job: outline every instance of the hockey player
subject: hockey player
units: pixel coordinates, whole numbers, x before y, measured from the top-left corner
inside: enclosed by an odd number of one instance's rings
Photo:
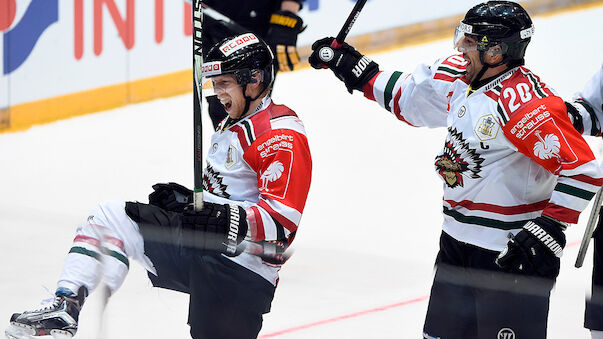
[[[359,90],[369,99],[376,101],[400,120],[414,126],[447,127],[448,131],[443,150],[435,158],[435,170],[443,180],[443,229],[423,335],[424,338],[462,339],[503,338],[546,338],[549,295],[559,271],[560,259],[565,243],[564,231],[569,223],[576,223],[579,215],[603,183],[601,171],[588,145],[572,126],[563,101],[529,69],[523,66],[525,51],[535,30],[529,15],[519,4],[507,1],[489,1],[475,6],[468,11],[455,31],[454,44],[459,53],[439,60],[432,65],[420,65],[411,73],[381,71],[376,63],[345,43],[340,49],[331,49],[332,37],[315,41],[309,61],[314,68],[330,68],[345,84],[348,91]]]
[[[144,266],[153,285],[190,294],[189,317],[190,333],[193,338],[256,338],[262,326],[262,314],[269,312],[285,250],[295,236],[311,182],[311,158],[303,124],[293,111],[286,106],[273,104],[269,95],[274,75],[272,55],[267,45],[253,34],[249,33],[223,40],[211,49],[203,66],[206,76],[211,77],[217,95],[229,115],[212,138],[203,177],[204,185],[204,202],[202,210],[194,211],[187,207],[192,198],[192,191],[174,183],[154,185],[147,204],[136,202],[111,201],[98,205],[77,229],[73,245],[67,256],[53,303],[45,308],[13,314],[6,333],[9,338],[27,338],[44,335],[50,335],[70,337],[76,333],[79,313],[88,293],[92,292],[102,279],[112,294],[120,287],[128,271],[130,259],[138,260]]]
[[[601,136],[601,123],[603,120],[603,65],[598,72],[590,79],[582,91],[577,93],[571,103],[567,103],[568,112],[574,123],[575,128],[583,134],[595,136]],[[593,235],[594,241],[594,260],[593,264],[591,298],[586,301],[585,323],[585,327],[591,330],[592,339],[603,339],[603,230],[603,207],[599,215],[598,224]]]
[[[296,47],[298,34],[304,29],[303,21],[297,14],[301,8],[303,0],[253,0],[249,1],[231,0],[203,0],[204,4],[225,15],[245,29],[264,39],[270,46],[276,57],[275,63],[276,71],[290,71],[300,62]],[[203,21],[203,46],[212,46],[226,37],[243,33],[235,28],[205,14]],[[215,96],[207,96],[210,117],[215,128],[227,115]]]

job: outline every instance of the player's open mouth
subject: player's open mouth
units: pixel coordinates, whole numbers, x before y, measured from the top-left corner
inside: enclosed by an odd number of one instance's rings
[[[223,105],[226,111],[227,111],[232,107],[232,103],[230,99],[226,98],[222,99],[220,99],[221,104]]]

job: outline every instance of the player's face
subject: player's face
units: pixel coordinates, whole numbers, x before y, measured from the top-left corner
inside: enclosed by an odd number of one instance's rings
[[[245,107],[245,99],[243,95],[242,87],[238,84],[235,76],[230,74],[217,76],[212,78],[212,83],[214,91],[230,118],[237,119],[242,115]]]
[[[477,49],[477,41],[475,37],[466,35],[456,44],[456,46],[459,52],[463,53],[463,57],[468,63],[466,67],[466,74],[467,78],[470,82],[474,81],[478,73],[481,69],[483,65],[480,60],[479,53]]]

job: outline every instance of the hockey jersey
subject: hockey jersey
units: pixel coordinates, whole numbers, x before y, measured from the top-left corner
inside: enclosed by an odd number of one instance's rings
[[[601,123],[603,120],[603,63],[600,69],[595,73],[587,83],[582,91],[578,92],[574,95],[573,100],[570,104],[572,107],[568,106],[568,112],[573,121],[574,125],[581,134],[595,136],[602,136],[602,130]]]
[[[500,251],[505,248],[510,234],[516,234],[526,222],[542,214],[550,216],[563,222],[576,223],[579,215],[603,183],[601,171],[588,145],[574,128],[567,114],[564,102],[530,70],[524,67],[512,68],[480,88],[472,90],[466,76],[466,62],[460,54],[436,61],[433,65],[420,65],[411,73],[381,71],[362,88],[366,97],[376,101],[399,119],[413,126],[446,127],[448,132],[443,148],[435,159],[435,170],[443,181],[444,192],[443,203],[443,230],[457,240],[491,250]]]
[[[248,242],[280,242],[288,245],[293,239],[298,228],[310,186],[312,165],[311,156],[303,124],[294,112],[285,106],[272,103],[270,97],[266,95],[254,113],[229,126],[224,126],[230,121],[226,119],[221,122],[211,140],[211,145],[206,158],[207,163],[203,173],[204,201],[234,204],[241,206],[246,209],[249,232]],[[227,258],[257,273],[275,285],[278,279],[279,264],[274,264],[264,261],[259,256],[243,253],[238,256]]]

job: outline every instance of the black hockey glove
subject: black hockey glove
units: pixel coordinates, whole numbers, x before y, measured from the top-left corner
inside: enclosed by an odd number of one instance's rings
[[[379,72],[379,66],[374,61],[358,52],[355,48],[344,42],[339,49],[333,49],[331,45],[334,39],[333,37],[328,37],[316,41],[312,46],[313,51],[309,58],[309,62],[313,68],[317,69],[326,68],[330,68],[337,77],[344,82],[349,94],[355,89],[361,91],[364,84],[365,84]]]
[[[201,211],[195,211],[187,209],[183,212],[182,222],[184,237],[188,239],[193,247],[206,250],[221,252],[229,256],[236,256],[241,253],[241,249],[236,247],[244,240],[247,233],[248,227],[245,210],[237,205],[223,204],[217,204],[209,202],[204,202]]]
[[[289,11],[278,11],[271,15],[269,29],[266,38],[267,42],[275,53],[279,70],[284,71],[289,71],[293,70],[295,66],[299,64],[299,56],[296,47],[298,34],[304,30],[303,21],[299,16]]]
[[[193,192],[187,188],[176,183],[171,182],[169,183],[159,183],[152,186],[154,190],[149,196],[149,204],[156,206],[169,211],[178,212],[182,212],[186,206],[192,202]]]
[[[496,264],[508,272],[529,275],[533,275],[555,280],[559,273],[561,253],[566,243],[566,240],[563,231],[566,227],[551,218],[540,216],[529,222],[524,225],[522,230],[507,242],[507,248],[502,251],[496,260]]]

